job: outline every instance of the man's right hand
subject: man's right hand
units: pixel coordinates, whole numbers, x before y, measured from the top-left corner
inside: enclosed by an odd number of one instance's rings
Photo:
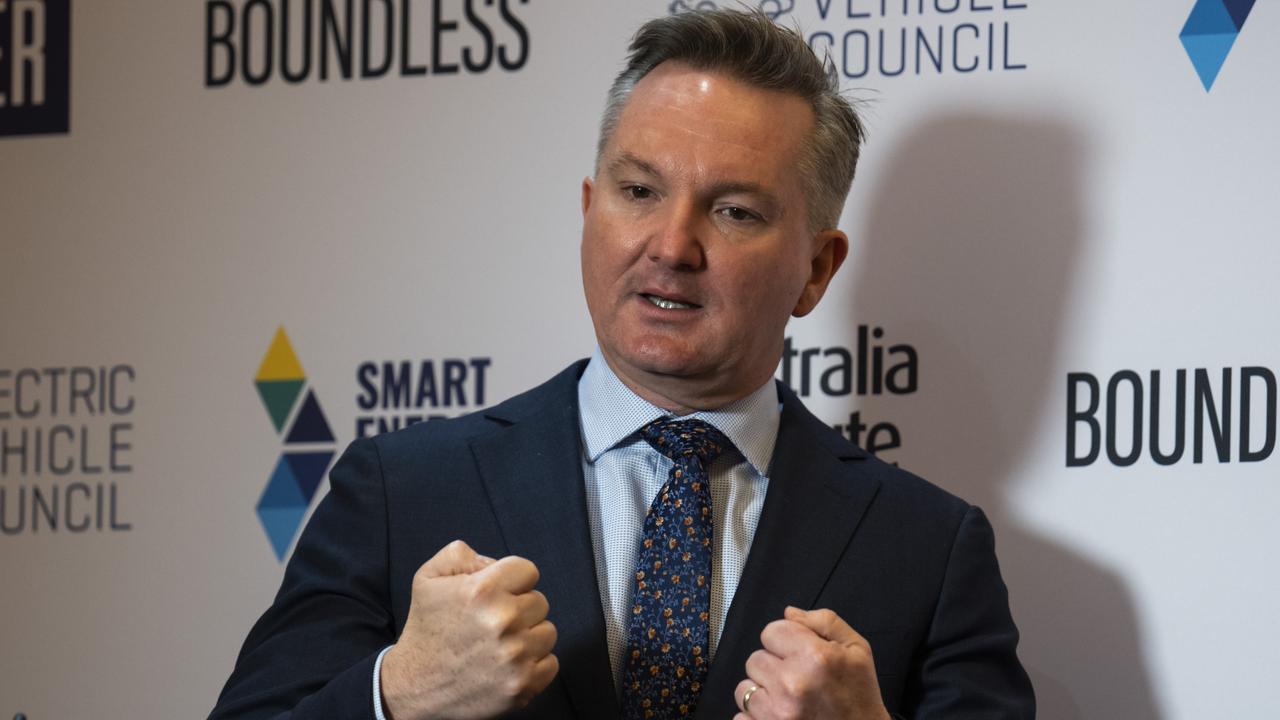
[[[548,600],[534,588],[540,575],[533,562],[513,556],[497,560],[481,556],[461,540],[455,540],[422,565],[414,576],[409,616],[399,640],[384,657],[381,672],[382,700],[391,720],[469,719],[490,718],[526,705],[553,680],[558,670],[558,660],[551,652],[556,640],[556,628],[547,620]]]

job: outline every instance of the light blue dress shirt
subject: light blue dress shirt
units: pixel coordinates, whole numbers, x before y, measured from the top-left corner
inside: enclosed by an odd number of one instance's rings
[[[620,682],[634,591],[634,568],[639,552],[645,514],[667,478],[673,462],[652,448],[637,432],[646,423],[671,414],[638,397],[616,377],[597,349],[579,382],[584,477],[591,535],[615,687]],[[710,469],[713,527],[713,543],[709,650],[713,656],[755,533],[768,484],[767,474],[777,435],[781,407],[772,378],[750,395],[714,411],[696,412],[688,416],[711,424],[728,437],[738,452],[727,451],[714,461]]]
[[[648,422],[671,414],[639,397],[617,378],[597,348],[578,384],[583,472],[590,530],[615,688],[620,681],[634,587],[633,573],[647,511],[667,477],[673,462],[649,446],[636,432]],[[772,377],[752,394],[714,411],[701,411],[682,417],[699,419],[716,427],[731,440],[736,451],[725,451],[710,467],[713,525],[710,650],[713,657],[755,533],[768,486],[768,470],[776,442],[781,406]],[[388,647],[378,657],[374,667],[373,688],[375,716],[383,720],[379,672]]]

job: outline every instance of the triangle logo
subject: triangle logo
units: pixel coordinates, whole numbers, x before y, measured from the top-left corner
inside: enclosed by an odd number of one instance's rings
[[[263,359],[255,380],[260,381],[301,380],[306,379],[303,369],[285,331],[284,327],[280,325],[269,348]]]
[[[309,390],[285,440],[287,444],[328,442],[334,442],[335,438],[329,424],[316,399],[313,391]]]

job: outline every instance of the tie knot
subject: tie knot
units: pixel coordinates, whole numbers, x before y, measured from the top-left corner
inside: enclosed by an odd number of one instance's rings
[[[641,435],[653,448],[673,461],[678,461],[684,458],[696,457],[704,467],[710,463],[732,444],[724,434],[713,426],[703,421],[695,419],[679,420],[671,418],[660,418],[647,424],[640,429]]]

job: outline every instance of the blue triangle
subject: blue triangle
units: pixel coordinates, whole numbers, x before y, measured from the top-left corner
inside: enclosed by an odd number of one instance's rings
[[[1197,0],[1181,32],[1180,37],[1238,32],[1238,28],[1221,0]]]
[[[282,456],[278,461],[258,504],[259,509],[266,507],[276,508],[285,507],[301,507],[305,510],[309,503],[309,498],[304,497],[300,489],[298,481],[290,464]]]
[[[285,441],[287,443],[333,442],[335,439],[330,427],[316,399],[313,391],[308,390],[306,398]]]
[[[278,560],[282,561],[298,529],[307,510],[305,506],[299,507],[259,507],[258,512],[260,521],[277,556]]]
[[[1210,90],[1238,35],[1233,32],[1228,34],[1200,35],[1182,36],[1181,41],[1206,90]]]
[[[1255,3],[1255,0],[1223,0],[1226,9],[1232,19],[1237,31],[1241,30],[1251,10]]]
[[[285,457],[292,469],[299,491],[309,504],[313,498],[334,454],[331,450],[321,452],[293,453],[286,453]]]

